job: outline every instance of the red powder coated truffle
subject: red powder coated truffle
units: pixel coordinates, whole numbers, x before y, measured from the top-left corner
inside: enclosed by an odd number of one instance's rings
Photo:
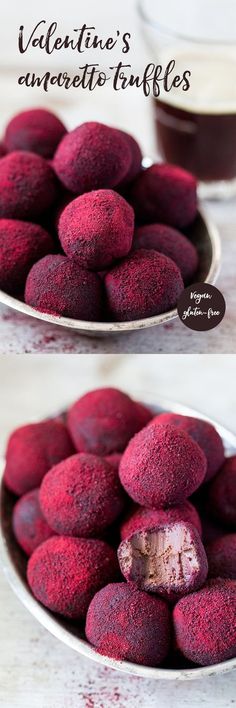
[[[114,261],[127,255],[131,249],[134,230],[134,214],[133,210],[123,197],[112,190],[103,190],[89,192],[80,196],[68,204],[59,219],[59,238],[64,251],[71,258],[75,259],[80,265],[92,270],[101,270],[111,265]]]
[[[234,534],[228,534],[215,540],[206,547],[209,567],[209,577],[219,577],[223,578],[236,579],[236,533]]]
[[[99,652],[116,659],[131,661],[142,665],[157,666],[166,658],[169,649],[171,628],[169,610],[167,605],[162,599],[151,596],[139,590],[132,584],[120,583],[107,585],[95,595],[89,607],[86,620],[86,635],[89,642],[94,645]]]
[[[178,647],[187,659],[204,666],[228,660],[236,656],[236,585],[235,581],[217,581],[213,584],[183,598],[176,604],[173,614],[175,636]]]
[[[209,510],[215,518],[227,526],[236,529],[236,455],[227,459],[219,472],[212,482],[209,488],[208,498],[209,504]]]
[[[54,245],[52,237],[40,226],[27,222],[9,219],[0,219],[0,288],[11,294],[20,293],[24,287],[25,281],[28,273],[33,264],[42,257],[54,250]]]
[[[81,619],[85,617],[89,604],[96,592],[110,581],[116,580],[118,572],[117,559],[114,551],[108,544],[102,541],[93,539],[83,539],[60,536],[54,536],[43,543],[34,551],[28,563],[27,574],[28,583],[36,599],[52,611],[73,619]]]
[[[142,153],[139,145],[132,135],[124,131],[119,131],[122,135],[128,144],[131,154],[131,163],[128,171],[122,183],[122,184],[127,184],[135,179],[140,172],[142,167]]]
[[[85,192],[102,188],[112,188],[118,185],[128,173],[131,166],[132,157],[129,145],[125,136],[119,131],[103,124],[95,122],[88,122],[81,125],[65,136],[64,136],[57,149],[54,158],[54,169],[59,178],[66,188],[76,194],[82,194]]]
[[[189,501],[186,501],[178,506],[174,506],[167,509],[150,509],[143,507],[136,507],[126,518],[121,525],[121,539],[123,540],[127,538],[135,532],[144,529],[171,523],[172,522],[182,521],[190,523],[196,528],[201,536],[201,521],[196,509]]]
[[[65,425],[58,420],[48,420],[43,422],[26,425],[16,429],[11,435],[8,442],[6,454],[6,464],[4,474],[4,481],[7,487],[17,495],[21,495],[34,488],[40,485],[43,477],[50,468],[62,460],[73,454],[74,449]]]
[[[198,532],[192,525],[181,521],[179,521],[152,528],[147,528],[136,532],[123,541],[118,548],[118,556],[121,572],[128,581],[133,582],[142,590],[159,594],[167,600],[174,601],[183,596],[200,588],[206,580],[208,569],[207,557]]]
[[[18,543],[27,555],[30,556],[35,549],[43,542],[53,535],[55,535],[53,530],[51,529],[43,516],[39,502],[39,489],[34,489],[21,497],[16,504],[13,511],[12,526],[13,524],[13,531]]]
[[[205,455],[197,443],[193,441],[187,433],[170,425],[158,425],[152,422],[139,432],[129,443],[122,457],[119,472],[121,482],[127,492],[135,502],[155,508],[159,508],[183,503],[201,484],[206,474],[206,459]]]
[[[94,455],[81,453],[73,456],[53,467],[46,475],[43,480],[40,491],[40,502],[43,513],[50,526],[59,534],[86,537],[98,535],[117,518],[123,509],[124,503],[124,494],[115,468],[104,459]]]
[[[17,151],[9,154],[2,158],[0,162],[0,218],[9,218],[33,221],[49,208],[55,202],[57,191],[56,179],[52,169],[46,160],[40,156],[29,152]]]
[[[142,171],[133,184],[131,191],[131,202],[135,210],[138,222],[143,223],[151,223],[160,222],[180,229],[189,225],[196,218],[197,210],[196,179],[191,174],[176,166],[168,164],[155,164],[150,167]]]
[[[163,413],[153,419],[156,424],[169,424],[186,431],[195,442],[201,447],[207,458],[207,471],[205,481],[209,480],[218,472],[224,461],[224,448],[222,440],[219,434],[213,426],[207,421],[199,419],[193,417],[185,416],[173,413]]]
[[[80,452],[88,452],[103,456],[109,455],[113,452],[122,452],[126,446],[129,440],[139,429],[139,421],[136,417],[136,404],[128,395],[117,389],[108,387],[95,390],[88,393],[81,397],[70,409],[68,413],[68,426],[71,436],[76,448]]]
[[[151,410],[141,402],[136,402],[136,415],[138,416],[139,424],[139,428],[140,430],[144,427],[150,422],[153,417],[153,414]]]
[[[92,321],[101,320],[102,316],[102,284],[99,276],[80,267],[76,263],[61,255],[48,255],[36,263],[31,269],[27,278],[25,290],[25,302],[40,311],[72,318]]]
[[[149,317],[168,311],[175,307],[179,296],[184,287],[181,275],[179,269],[173,261],[167,257],[154,251],[141,249],[131,254],[123,261],[114,267],[110,272],[106,274],[104,279],[106,290],[109,309],[115,320],[126,321]]]
[[[197,270],[199,260],[197,251],[195,247],[188,238],[175,229],[162,224],[151,224],[137,228],[134,235],[133,250],[144,249],[153,249],[171,258],[177,265],[181,273],[184,282],[189,284]]]
[[[7,124],[4,141],[8,151],[22,150],[37,153],[46,158],[52,157],[58,144],[65,133],[66,129],[62,122],[54,114],[47,110],[43,109],[33,109],[20,112]]]

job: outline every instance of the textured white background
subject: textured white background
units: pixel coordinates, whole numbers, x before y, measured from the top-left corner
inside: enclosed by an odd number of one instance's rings
[[[101,667],[80,657],[47,633],[27,612],[15,597],[4,578],[0,576],[0,635],[1,639],[0,694],[0,705],[4,708],[114,708],[201,708],[231,708],[235,701],[235,673],[180,685],[164,682],[154,682],[127,676]],[[110,356],[69,356],[37,356],[31,357],[0,357],[0,385],[1,395],[0,418],[0,444],[3,451],[7,435],[14,426],[61,409],[87,389],[106,384],[130,388],[141,398],[146,392],[153,395],[153,401],[159,395],[178,400],[214,417],[236,432],[235,406],[236,394],[236,357],[204,356]]]

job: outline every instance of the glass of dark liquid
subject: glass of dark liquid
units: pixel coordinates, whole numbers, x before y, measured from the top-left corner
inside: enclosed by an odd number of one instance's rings
[[[162,84],[159,96],[152,99],[158,152],[163,160],[179,165],[195,174],[199,182],[199,191],[201,197],[220,199],[236,196],[236,0],[155,0],[138,0],[138,10],[147,46],[149,61],[162,66],[162,72],[174,60],[172,75],[181,77],[187,72],[189,86],[186,91],[186,82],[169,88],[171,80],[166,91]]]

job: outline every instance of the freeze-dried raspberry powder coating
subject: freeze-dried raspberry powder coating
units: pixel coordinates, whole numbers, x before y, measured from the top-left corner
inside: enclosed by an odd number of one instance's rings
[[[22,292],[28,272],[35,262],[47,254],[53,252],[55,247],[51,236],[41,226],[27,222],[10,219],[0,219],[0,288],[11,294],[18,294]]]
[[[21,495],[30,490],[40,485],[43,477],[50,468],[62,460],[73,454],[74,448],[65,425],[61,421],[48,420],[41,422],[23,426],[15,430],[11,435],[8,442],[6,454],[6,464],[4,474],[4,481],[7,487],[17,495]]]
[[[154,422],[162,424],[170,424],[186,431],[195,442],[197,442],[204,452],[207,459],[207,471],[205,481],[209,480],[218,472],[224,461],[224,448],[222,440],[219,434],[212,424],[207,421],[192,417],[171,413],[162,413],[154,418]]]
[[[178,521],[182,521],[190,523],[196,528],[201,536],[201,521],[197,511],[191,502],[185,501],[184,503],[177,506],[170,507],[166,509],[151,509],[143,507],[135,507],[122,522],[121,527],[121,540],[125,539],[135,532],[144,529],[162,525]]]
[[[8,218],[31,221],[38,218],[41,214],[51,207],[55,201],[57,194],[57,185],[54,173],[48,162],[40,156],[31,152],[19,151],[15,151],[7,155],[0,160],[0,218]]]
[[[149,317],[163,313],[175,307],[179,296],[184,287],[180,271],[174,262],[167,257],[153,250],[140,250],[130,254],[126,259],[122,261],[106,274],[104,279],[109,309],[115,320],[126,321]]]
[[[236,579],[236,533],[232,534],[228,534],[216,539],[209,544],[206,549],[207,553],[209,568],[209,577],[216,577]]]
[[[96,594],[89,607],[86,620],[86,637],[96,648],[101,653],[116,659],[132,661],[142,665],[157,666],[164,660],[168,653],[171,633],[170,614],[167,604],[161,599],[147,594],[139,590],[132,584],[120,583],[116,583],[108,585]]]
[[[66,188],[76,194],[82,194],[89,191],[104,188],[114,188],[124,179],[131,167],[132,160],[131,149],[125,136],[118,130],[97,122],[86,122],[64,136],[57,149],[54,158],[54,168],[59,178]]]
[[[133,246],[133,250],[143,249],[147,250],[152,249],[157,251],[171,258],[177,265],[181,273],[183,280],[186,284],[190,282],[197,270],[199,261],[197,250],[190,240],[177,230],[169,226],[162,224],[151,224],[137,228],[134,235]]]
[[[82,268],[68,258],[62,255],[49,255],[37,262],[31,269],[27,278],[25,290],[25,302],[40,311],[72,318],[93,321],[100,321],[102,317],[103,294],[102,287],[102,283],[99,276]]]
[[[90,539],[69,538],[64,536],[54,536],[43,543],[33,553],[28,563],[27,574],[28,583],[36,599],[52,611],[72,619],[81,619],[85,617],[90,602],[97,591],[109,582],[116,580],[118,573],[118,566],[115,553],[108,544],[100,540]]]
[[[68,427],[72,438],[76,448],[79,452],[90,452],[99,455],[106,456],[113,452],[122,452],[126,446],[129,440],[140,428],[140,419],[136,412],[136,404],[128,395],[117,389],[108,387],[91,391],[83,396],[69,409],[68,416]]]
[[[116,519],[123,509],[124,505],[124,494],[115,467],[109,464],[106,460],[94,455],[81,453],[74,455],[55,466],[47,473],[43,480],[40,491],[40,502],[43,513],[49,524],[57,533],[72,536],[79,536],[84,537],[100,535],[104,529]]]
[[[187,659],[204,666],[210,665],[230,659],[236,656],[236,581],[224,580],[213,583],[200,590],[181,599],[174,608],[173,617],[176,642],[178,647]]]
[[[64,252],[82,266],[89,269],[98,271],[106,268],[111,265],[114,261],[127,255],[131,249],[134,230],[134,213],[132,207],[118,194],[112,190],[104,189],[90,192],[82,195],[70,202],[62,213],[59,220],[59,236]]]
[[[119,472],[121,482],[127,492],[136,503],[150,507],[159,508],[183,503],[200,485],[204,480],[206,472],[206,457],[198,444],[193,441],[187,433],[170,425],[158,425],[152,421],[130,441],[122,457]]]
[[[206,580],[208,569],[207,557],[198,532],[192,525],[182,521],[179,521],[137,531],[122,542],[118,549],[118,559],[122,573],[128,582],[133,582],[142,590],[158,594],[172,602],[201,587]]]
[[[35,549],[43,542],[53,535],[55,535],[54,531],[50,528],[43,515],[39,502],[39,489],[37,488],[28,492],[18,500],[14,507],[12,521],[13,531],[18,543],[27,555],[30,556]]]
[[[227,458],[220,471],[212,481],[209,490],[208,495],[209,511],[216,519],[230,528],[236,530],[236,455],[231,457]]]
[[[58,144],[63,136],[66,132],[66,128],[56,115],[49,111],[41,108],[37,108],[21,112],[13,117],[6,127],[4,141],[8,151],[22,150],[34,152],[39,154],[46,158],[52,157]]]
[[[179,229],[186,227],[195,219],[197,212],[197,204],[196,181],[193,175],[179,167],[169,164],[155,164],[147,169],[142,171],[133,184],[130,197],[133,206],[139,223],[164,223]]]

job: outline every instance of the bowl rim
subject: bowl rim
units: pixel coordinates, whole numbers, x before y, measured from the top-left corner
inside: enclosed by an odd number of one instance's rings
[[[153,327],[171,321],[177,317],[178,313],[176,308],[161,314],[146,318],[135,320],[116,322],[94,322],[69,318],[58,315],[54,315],[39,311],[0,289],[0,303],[7,306],[16,311],[34,318],[48,323],[77,331],[81,334],[95,336],[129,332]],[[207,213],[205,209],[201,206],[198,210],[198,214],[201,218],[207,230],[211,244],[212,252],[212,258],[210,267],[204,282],[214,285],[219,275],[221,264],[221,242],[219,230]]]
[[[52,613],[41,605],[33,596],[26,583],[20,577],[12,561],[3,529],[2,519],[0,519],[0,558],[3,571],[6,578],[13,591],[21,602],[38,621],[46,629],[56,638],[81,655],[107,667],[129,674],[135,675],[147,679],[181,681],[199,679],[228,672],[236,668],[236,657],[220,663],[208,666],[202,666],[192,669],[168,669],[160,667],[152,667],[139,665],[128,661],[120,661],[100,654],[85,640],[73,634],[65,627],[61,626]],[[230,454],[236,451],[236,435],[214,419],[190,407],[162,397],[157,397],[155,404],[153,402],[153,394],[143,394],[142,403],[151,406],[155,413],[167,410],[184,415],[194,416],[212,423],[227,444]],[[0,494],[2,498],[3,486],[3,481],[1,481]],[[4,462],[2,458],[1,467],[3,468]]]

